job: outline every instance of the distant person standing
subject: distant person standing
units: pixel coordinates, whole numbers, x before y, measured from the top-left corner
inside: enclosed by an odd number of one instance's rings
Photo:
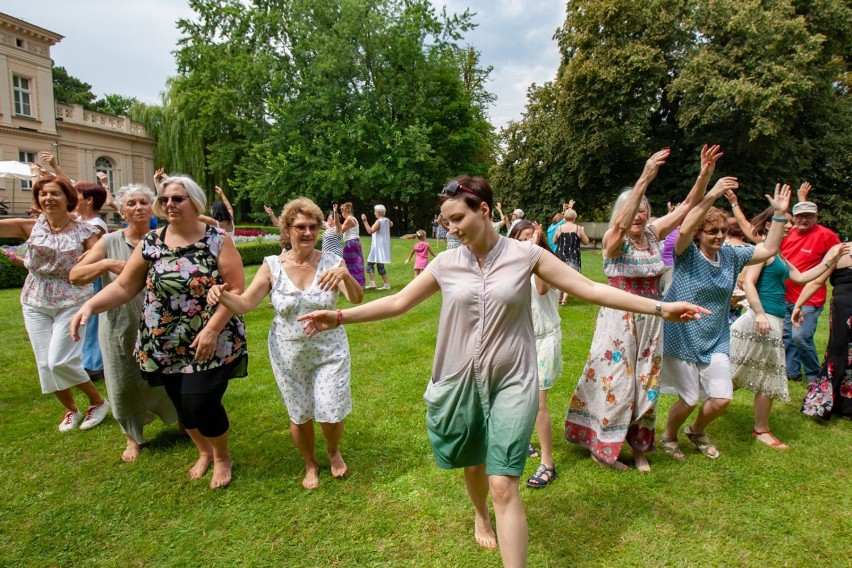
[[[390,229],[394,223],[386,218],[386,207],[378,203],[373,209],[377,220],[370,226],[366,214],[362,214],[361,218],[365,228],[372,237],[371,248],[368,258],[366,271],[371,282],[366,285],[364,289],[376,289],[374,271],[377,270],[384,282],[380,290],[389,290],[390,286],[386,270],[384,265],[391,262],[390,235]]]
[[[512,213],[512,218],[511,223],[508,228],[509,233],[514,228],[516,224],[523,220],[525,215],[524,210],[517,208]]]
[[[808,383],[817,379],[820,371],[820,362],[813,339],[819,316],[826,301],[826,288],[824,284],[802,307],[803,320],[800,327],[792,327],[791,318],[794,307],[804,286],[788,279],[786,287],[786,312],[783,337],[786,356],[786,369],[788,380],[800,380],[802,371]],[[812,185],[805,181],[797,192],[799,201],[792,209],[795,227],[783,241],[781,245],[781,252],[786,259],[802,273],[822,262],[825,255],[833,246],[840,243],[840,239],[834,232],[818,223],[818,209],[815,203],[807,200]]]

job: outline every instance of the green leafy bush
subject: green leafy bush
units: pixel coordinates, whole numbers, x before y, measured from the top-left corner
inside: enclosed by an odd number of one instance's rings
[[[13,265],[5,254],[0,253],[0,289],[8,288],[21,287],[27,274],[26,269]]]
[[[252,265],[261,264],[265,256],[276,255],[281,252],[281,248],[277,242],[252,242],[248,243],[238,243],[236,247],[242,258],[244,265]]]

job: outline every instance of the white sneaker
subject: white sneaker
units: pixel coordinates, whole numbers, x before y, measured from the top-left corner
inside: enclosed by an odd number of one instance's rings
[[[74,429],[78,427],[83,418],[82,414],[78,412],[72,412],[68,411],[64,416],[58,427],[60,432],[67,432]]]
[[[81,430],[86,430],[94,428],[104,420],[109,410],[109,403],[105,398],[104,401],[100,406],[90,406],[85,413],[85,418],[78,428]]]
[[[377,289],[382,290],[390,290],[391,288],[392,287],[388,284],[384,284],[384,285]]]
[[[376,289],[376,284],[373,282],[371,282],[365,286],[364,289]]]

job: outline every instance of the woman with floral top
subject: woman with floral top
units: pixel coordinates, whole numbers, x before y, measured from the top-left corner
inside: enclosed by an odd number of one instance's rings
[[[84,301],[90,298],[93,292],[91,285],[75,286],[69,282],[69,273],[80,256],[97,242],[97,231],[92,225],[72,219],[68,214],[77,207],[78,196],[69,179],[52,177],[39,178],[33,185],[33,205],[42,212],[37,219],[12,219],[0,220],[0,237],[17,237],[27,239],[27,251],[24,257],[24,265],[29,272],[21,292],[21,300],[25,324],[36,358],[42,393],[54,393],[67,411],[58,427],[62,433],[78,427],[85,430],[95,427],[106,417],[109,407],[107,402],[99,393],[84,370],[82,362],[82,343],[72,343],[67,333],[68,323]],[[90,405],[86,413],[80,413],[74,401],[72,387],[77,387],[87,396]]]
[[[152,386],[163,386],[176,408],[180,419],[197,448],[199,457],[188,473],[191,479],[200,479],[213,466],[210,488],[224,487],[230,483],[232,463],[228,448],[229,421],[221,401],[230,379],[246,375],[247,359],[245,328],[242,320],[222,306],[207,305],[207,293],[213,285],[225,283],[233,290],[241,290],[245,284],[241,258],[232,241],[221,229],[204,224],[198,217],[206,208],[206,196],[196,182],[185,176],[171,176],[165,180],[153,210],[154,214],[168,219],[168,227],[146,234],[130,257],[118,278],[82,307],[71,323],[72,336],[77,338],[79,328],[93,314],[110,310],[131,300],[145,287],[146,292],[136,349],[136,357],[144,379]]]

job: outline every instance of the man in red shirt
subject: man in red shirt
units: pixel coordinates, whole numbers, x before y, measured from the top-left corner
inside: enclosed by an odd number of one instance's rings
[[[820,363],[813,338],[819,317],[826,300],[826,286],[822,286],[803,307],[804,322],[798,329],[791,326],[791,317],[794,305],[804,287],[788,279],[786,286],[787,313],[785,318],[783,339],[786,353],[786,371],[789,380],[800,380],[802,370],[805,377],[809,383],[817,378],[820,368]],[[818,211],[816,204],[810,201],[802,200],[792,208],[795,227],[784,240],[781,245],[781,254],[800,271],[805,271],[819,264],[828,250],[840,241],[839,237],[831,230],[817,223]],[[802,185],[805,199],[811,186],[806,183]],[[803,193],[800,189],[800,200]]]

